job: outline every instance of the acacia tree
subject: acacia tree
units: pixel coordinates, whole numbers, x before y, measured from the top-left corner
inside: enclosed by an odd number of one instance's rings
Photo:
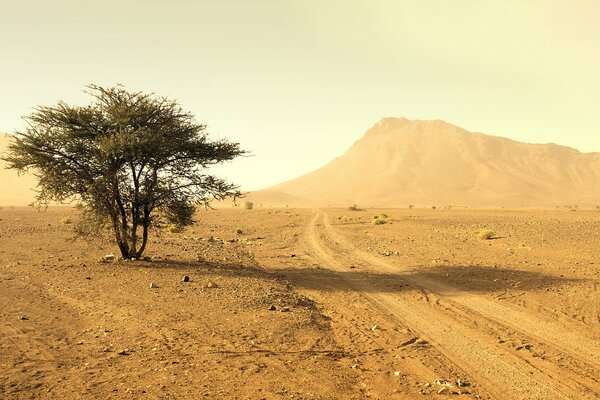
[[[84,106],[70,106],[63,101],[52,107],[39,106],[26,119],[26,130],[17,133],[4,159],[10,168],[34,174],[39,180],[37,199],[38,203],[77,201],[84,208],[84,220],[109,223],[123,258],[140,258],[146,247],[149,229],[158,222],[165,219],[180,226],[191,225],[196,207],[201,204],[207,205],[211,200],[241,196],[237,186],[207,173],[207,168],[245,154],[238,144],[223,140],[209,140],[206,131],[206,126],[195,122],[193,114],[183,111],[175,101],[142,92],[130,92],[119,86],[108,88],[90,84],[87,91],[93,98],[91,104]]]

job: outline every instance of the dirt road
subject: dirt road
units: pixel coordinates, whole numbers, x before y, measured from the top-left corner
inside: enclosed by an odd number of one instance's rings
[[[361,250],[333,226],[329,215],[322,211],[317,211],[304,230],[301,242],[306,254],[318,266],[313,273],[295,273],[288,271],[287,275],[296,286],[318,289],[311,292],[329,308],[362,329],[377,320],[380,327],[374,329],[374,335],[383,353],[393,356],[401,353],[401,349],[419,343],[428,347],[428,351],[422,352],[420,366],[404,362],[395,362],[400,374],[409,375],[417,382],[426,382],[441,371],[424,366],[444,366],[460,376],[445,380],[446,384],[425,384],[419,391],[423,394],[443,394],[469,392],[484,398],[507,399],[594,399],[600,397],[600,343],[589,330],[575,324],[568,325],[519,307],[503,304],[494,299],[458,288],[388,260],[389,258]],[[369,387],[372,396],[384,398],[377,385]],[[323,292],[343,292],[343,296],[322,296]],[[384,392],[388,389],[378,386]]]

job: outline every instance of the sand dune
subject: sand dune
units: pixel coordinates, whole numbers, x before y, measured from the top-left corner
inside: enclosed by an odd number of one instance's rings
[[[355,203],[364,206],[438,205],[521,206],[592,205],[600,204],[600,153],[582,153],[572,148],[551,144],[526,144],[500,137],[470,132],[440,120],[426,121],[397,118],[384,118],[367,131],[345,154],[319,169],[298,178],[275,186],[270,189],[310,200],[323,205],[347,205]]]
[[[37,184],[35,178],[29,174],[25,174],[20,176],[13,170],[5,169],[5,163],[0,159],[0,206],[15,205],[26,205],[31,203],[34,199],[35,193],[33,190]],[[11,136],[0,133],[0,156],[5,153],[10,142]]]

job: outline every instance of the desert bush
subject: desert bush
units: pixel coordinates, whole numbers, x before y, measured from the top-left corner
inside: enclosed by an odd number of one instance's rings
[[[364,210],[360,208],[355,204],[353,205],[352,205],[348,207],[348,211],[362,211]]]
[[[477,236],[482,240],[487,240],[491,239],[495,236],[493,231],[488,229],[482,229],[477,232]]]
[[[373,216],[371,223],[372,222],[375,225],[381,225],[389,223],[389,217],[385,214],[382,214]]]
[[[408,205],[409,210],[410,209],[413,209],[414,207],[414,205],[410,204],[412,205]]]
[[[236,232],[237,235],[241,235],[243,234],[243,230],[241,228],[237,228],[235,232]]]
[[[248,210],[249,210],[253,209],[254,205],[254,203],[249,201],[246,201],[244,205],[244,208]]]
[[[182,227],[175,224],[169,224],[165,227],[168,232],[173,233],[181,233],[183,229]]]

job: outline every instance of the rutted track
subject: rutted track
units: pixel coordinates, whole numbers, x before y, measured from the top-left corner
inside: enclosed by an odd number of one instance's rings
[[[593,399],[600,397],[600,386],[594,371],[598,370],[598,344],[580,334],[563,332],[559,327],[551,322],[532,317],[526,313],[469,293],[462,293],[454,288],[436,281],[413,277],[400,268],[359,250],[336,232],[324,213],[318,212],[308,225],[305,232],[304,241],[307,251],[320,265],[343,274],[338,274],[346,281],[348,288],[360,294],[361,298],[396,318],[431,343],[441,355],[460,367],[480,387],[493,398],[504,399]],[[434,297],[437,301],[427,302],[377,287],[383,283],[369,279],[355,279],[349,271],[352,264],[374,273],[394,273],[408,285]],[[520,352],[499,342],[498,338],[509,334],[535,342],[551,353],[561,354],[569,358],[571,362],[559,365],[532,357],[528,352]]]

